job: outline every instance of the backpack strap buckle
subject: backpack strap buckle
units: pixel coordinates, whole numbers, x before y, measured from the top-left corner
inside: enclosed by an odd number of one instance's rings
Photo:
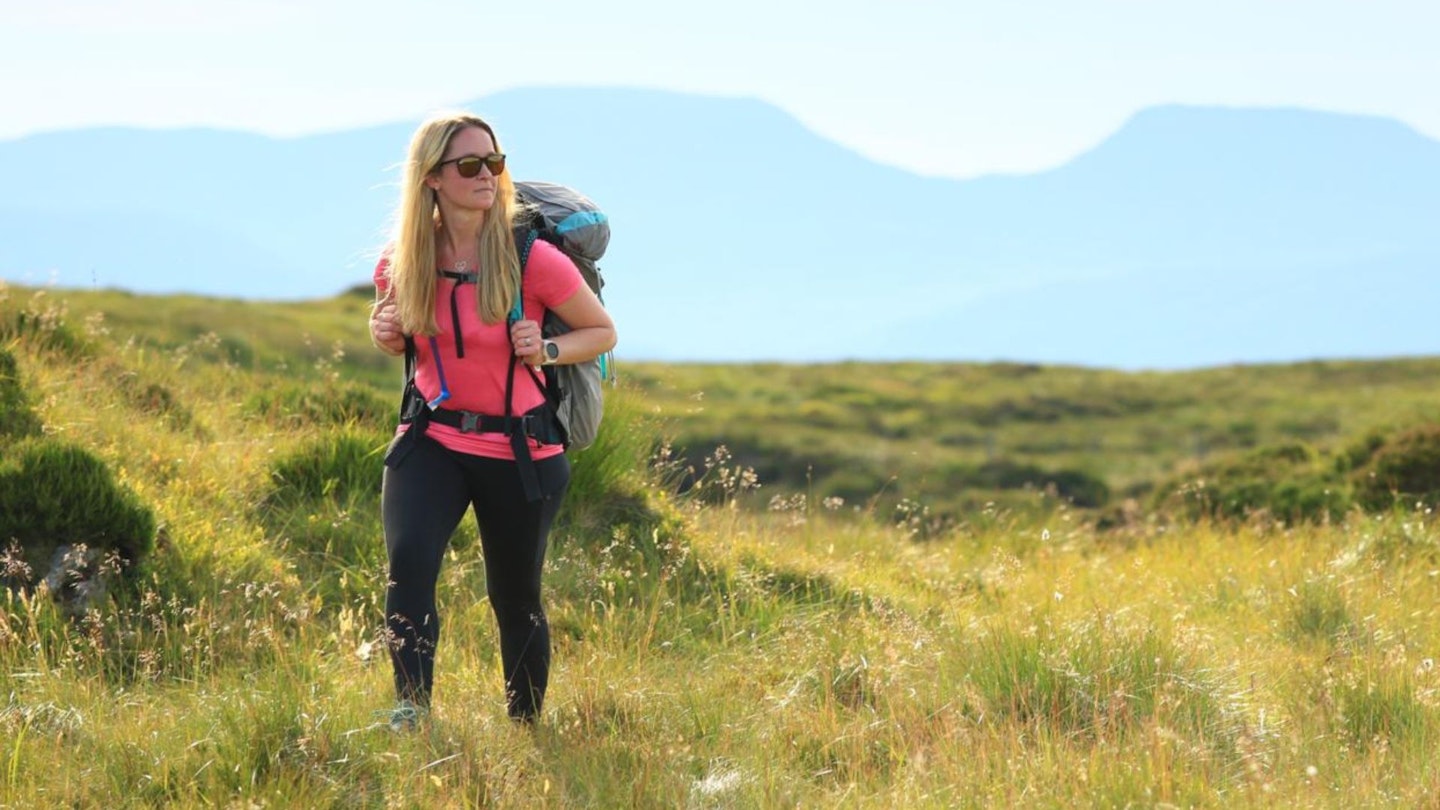
[[[412,392],[407,392],[407,396],[404,399],[400,419],[401,423],[408,423],[413,422],[418,415],[425,409],[423,399]]]
[[[517,432],[521,436],[530,438],[531,422],[533,415],[529,413],[508,416],[505,432],[507,436]]]
[[[481,418],[481,414],[469,411],[461,411],[461,421],[458,429],[463,433],[474,433],[479,432],[479,426]]]

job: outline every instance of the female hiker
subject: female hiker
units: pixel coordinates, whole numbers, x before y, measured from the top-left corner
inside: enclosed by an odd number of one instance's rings
[[[617,343],[613,323],[572,262],[549,243],[535,241],[522,268],[524,230],[517,248],[515,192],[496,133],[484,120],[464,113],[428,119],[413,135],[404,169],[394,237],[374,272],[378,300],[370,319],[371,340],[384,352],[414,360],[401,422],[386,458],[382,495],[383,524],[389,563],[386,615],[397,704],[388,714],[391,728],[408,731],[423,721],[429,711],[440,622],[435,601],[436,582],[448,539],[468,508],[474,508],[485,564],[488,596],[497,621],[509,716],[530,723],[540,713],[548,679],[550,638],[540,589],[548,533],[569,482],[569,468],[554,417],[532,366],[588,362]],[[542,339],[540,321],[549,309],[573,329],[552,339]]]

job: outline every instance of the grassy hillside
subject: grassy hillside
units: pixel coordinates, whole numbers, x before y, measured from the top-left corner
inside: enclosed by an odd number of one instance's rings
[[[153,549],[92,613],[68,619],[43,590],[0,590],[0,807],[91,806],[519,807],[1428,806],[1440,795],[1440,672],[1440,523],[1423,507],[1288,524],[1259,511],[1232,521],[1139,521],[1099,531],[1096,514],[1030,488],[950,493],[926,483],[935,470],[1008,457],[1046,470],[1083,469],[1122,494],[1161,480],[1196,460],[1228,458],[1212,429],[1240,423],[1236,449],[1301,438],[1318,452],[1348,448],[1370,427],[1424,419],[1432,361],[1317,364],[1156,375],[1002,366],[666,367],[625,363],[600,445],[575,457],[576,483],[550,558],[547,587],[556,654],[550,699],[538,729],[516,729],[505,719],[496,642],[472,518],[456,531],[439,588],[445,623],[435,720],[418,735],[394,736],[372,714],[390,703],[381,628],[384,575],[376,493],[399,369],[365,348],[362,298],[286,305],[31,291],[0,288],[0,349],[13,361],[0,379],[0,405],[14,417],[0,433],[0,493],[27,484],[19,460],[41,446],[73,445],[103,462],[116,487],[154,514]],[[682,472],[651,453],[657,436],[670,435],[698,461],[684,495],[673,492]],[[825,482],[848,472],[880,482],[843,502],[819,497]],[[902,509],[869,505],[879,486],[918,498]],[[936,524],[923,510],[947,497],[963,520]],[[980,440],[932,442],[912,427],[935,422],[938,435]],[[24,560],[7,552],[0,575],[13,583]]]
[[[1166,478],[1230,454],[1296,441],[1323,451],[1339,451],[1371,431],[1440,420],[1440,358],[1363,362],[1325,361],[1279,366],[1240,366],[1184,372],[1125,373],[1093,369],[1002,364],[879,364],[710,366],[622,365],[622,372],[674,426],[674,442],[696,463],[717,444],[725,444],[740,463],[753,466],[771,489],[864,501],[883,491],[889,505],[904,497],[962,517],[994,500],[1011,506],[1026,502],[1025,484],[1041,489],[1051,482],[1084,506],[1098,507],[1145,495]]]
[[[675,454],[697,470],[717,447],[724,446],[739,466],[753,468],[766,488],[750,505],[765,506],[772,496],[838,497],[890,511],[905,498],[941,514],[963,516],[993,501],[1012,508],[1033,502],[1027,493],[1056,483],[1059,495],[1087,508],[1113,506],[1147,494],[1170,477],[1237,453],[1297,442],[1323,453],[1340,453],[1372,432],[1440,422],[1440,358],[1409,358],[1381,361],[1323,361],[1271,366],[1236,366],[1179,372],[1121,372],[1089,368],[1012,364],[654,364],[624,361],[622,347],[619,375],[663,421]],[[374,351],[357,325],[370,304],[364,289],[331,300],[260,304],[235,300],[144,296],[104,291],[66,293],[63,302],[13,287],[10,295],[27,306],[65,309],[71,326],[121,335],[139,347],[230,365],[240,371],[286,379],[328,377],[354,398],[347,386],[359,383],[385,397],[398,387],[401,364]]]

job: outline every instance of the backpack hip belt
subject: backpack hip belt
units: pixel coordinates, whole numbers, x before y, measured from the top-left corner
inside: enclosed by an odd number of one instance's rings
[[[508,417],[461,410],[442,408],[431,411],[428,421],[457,429],[463,433],[497,433],[509,436],[517,432],[542,444],[553,445],[563,444],[563,437],[555,424],[547,404],[543,404],[523,414]],[[412,420],[402,420],[402,424]]]
[[[506,417],[449,409],[429,409],[421,398],[417,409],[408,408],[400,423],[411,426],[392,445],[385,458],[385,465],[397,469],[425,433],[431,421],[457,428],[465,433],[493,432],[505,434],[509,439],[522,485],[527,501],[534,502],[543,499],[544,495],[527,439],[533,439],[543,444],[562,444],[564,434],[551,408],[545,403],[523,414]]]

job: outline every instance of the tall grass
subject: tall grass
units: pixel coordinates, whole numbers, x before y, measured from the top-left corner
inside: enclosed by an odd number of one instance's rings
[[[145,571],[99,611],[68,619],[42,590],[0,590],[0,806],[574,807],[1427,806],[1440,784],[1434,753],[1440,730],[1438,522],[1423,509],[1289,526],[1260,516],[1237,522],[1131,522],[1120,532],[1096,531],[1091,516],[1040,488],[940,521],[918,497],[903,511],[877,500],[771,487],[743,456],[708,448],[680,494],[649,399],[635,388],[613,393],[599,444],[575,455],[571,497],[556,534],[545,582],[556,655],[546,712],[535,729],[516,728],[505,716],[498,651],[471,520],[452,537],[439,584],[445,620],[433,721],[416,734],[394,735],[375,718],[390,695],[382,627],[383,555],[375,494],[387,430],[350,413],[372,407],[363,392],[327,409],[347,360],[289,353],[285,374],[234,360],[271,352],[198,335],[172,342],[130,340],[118,321],[76,328],[57,320],[86,350],[63,352],[38,328],[6,338],[28,400],[45,429],[76,438],[155,515],[158,529]],[[171,407],[149,407],[97,368],[120,369],[169,392]],[[993,414],[1045,404],[1016,399]]]

